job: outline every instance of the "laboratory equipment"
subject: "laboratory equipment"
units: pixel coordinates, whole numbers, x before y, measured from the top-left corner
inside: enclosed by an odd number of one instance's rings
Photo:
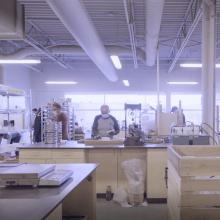
[[[45,165],[35,164],[22,164],[22,165],[10,168],[5,170],[0,173],[0,185],[3,186],[29,186],[37,186],[39,183],[40,178],[46,174],[54,170],[55,169],[55,165],[51,165],[43,164]]]
[[[72,176],[73,172],[74,171],[69,170],[65,170],[59,169],[61,170],[56,170],[49,173],[41,177],[39,182],[39,186],[58,186],[65,182],[67,180]]]
[[[135,124],[137,128],[141,129],[141,104],[129,104],[125,103],[124,110],[125,108],[125,137],[129,136],[128,135],[128,129],[130,125],[134,125]]]
[[[10,167],[4,171],[0,172],[0,185],[3,186],[59,186],[71,177],[73,173],[73,171],[69,170],[59,169],[55,169],[56,167],[55,165],[45,164],[21,164],[21,165],[14,167]]]
[[[206,133],[203,130],[201,126],[192,124],[191,125],[185,126],[173,126],[171,129],[171,134],[173,145],[209,145],[210,143],[210,136]]]
[[[139,146],[144,145],[145,137],[145,136],[141,129],[141,104],[125,104],[125,138],[124,145],[127,146]]]

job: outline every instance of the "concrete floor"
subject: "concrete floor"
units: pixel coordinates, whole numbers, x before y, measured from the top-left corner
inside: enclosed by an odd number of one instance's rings
[[[140,207],[124,208],[117,204],[112,201],[109,202],[104,199],[98,199],[97,202],[97,220],[167,220],[167,205],[165,204],[150,204],[149,203],[147,207]]]

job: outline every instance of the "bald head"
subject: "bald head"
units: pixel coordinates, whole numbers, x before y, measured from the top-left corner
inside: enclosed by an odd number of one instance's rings
[[[109,107],[108,105],[102,105],[100,108],[101,114],[108,114],[110,112]]]

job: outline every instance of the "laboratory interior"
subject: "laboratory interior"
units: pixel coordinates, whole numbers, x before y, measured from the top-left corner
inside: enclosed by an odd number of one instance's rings
[[[0,0],[0,220],[167,220],[220,220],[220,214],[220,0]]]

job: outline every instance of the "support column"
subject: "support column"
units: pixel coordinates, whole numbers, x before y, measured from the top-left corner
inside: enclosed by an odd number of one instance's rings
[[[216,2],[211,0],[203,0],[203,7],[202,30],[202,80],[201,78],[202,86],[202,122],[207,124],[214,128],[215,128],[215,64],[216,58],[215,54],[216,34],[216,22],[215,20]],[[214,132],[206,126],[207,130],[212,137],[215,137]]]
[[[171,94],[170,89],[169,91],[167,87],[166,98],[166,112],[170,112],[171,110]]]
[[[156,122],[156,126],[157,136],[158,134],[160,122],[160,111],[161,113],[160,104],[160,67],[159,52],[159,46],[157,49],[157,71],[156,75],[157,89],[157,108],[155,122]]]
[[[0,84],[4,84],[4,80],[5,82],[4,77],[4,69],[2,65],[0,65]]]

